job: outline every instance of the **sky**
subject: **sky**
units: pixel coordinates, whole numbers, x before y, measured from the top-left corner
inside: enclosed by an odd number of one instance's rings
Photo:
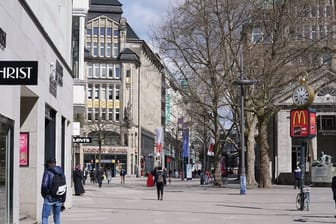
[[[167,11],[170,7],[173,2],[179,0],[119,0],[120,3],[122,3],[123,15],[127,20],[130,25],[138,36],[139,38],[145,40],[149,45],[151,42],[150,36],[151,30],[153,25],[158,25],[162,21],[162,17],[166,15]]]

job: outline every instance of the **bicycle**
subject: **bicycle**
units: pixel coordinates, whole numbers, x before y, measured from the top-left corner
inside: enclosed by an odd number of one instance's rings
[[[310,199],[310,189],[307,187],[303,187],[301,192],[298,193],[296,199],[296,206],[298,210],[303,210],[307,209],[307,211],[309,211]]]

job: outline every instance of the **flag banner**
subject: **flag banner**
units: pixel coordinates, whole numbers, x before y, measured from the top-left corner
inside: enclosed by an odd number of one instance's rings
[[[214,151],[215,139],[211,136],[210,135],[210,139],[207,155],[210,156],[214,156]]]
[[[162,152],[163,146],[163,130],[161,126],[160,128],[156,128],[156,136],[155,140],[157,141],[155,141],[156,147],[156,152],[160,154]]]
[[[185,158],[189,156],[189,129],[184,129],[183,132],[183,157]]]

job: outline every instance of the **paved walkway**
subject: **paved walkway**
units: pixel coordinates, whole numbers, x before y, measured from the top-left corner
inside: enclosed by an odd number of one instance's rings
[[[176,179],[166,186],[163,201],[157,201],[155,188],[145,187],[146,179],[138,178],[126,179],[126,185],[120,185],[119,178],[115,178],[110,185],[104,183],[102,189],[94,185],[86,185],[86,193],[82,196],[74,197],[74,207],[62,212],[62,224],[105,224],[118,223],[129,224],[140,223],[163,224],[167,223],[172,224],[204,223],[209,224],[264,224],[311,223],[336,223],[334,205],[330,188],[311,188],[311,202],[310,211],[296,211],[295,199],[299,190],[295,190],[290,186],[275,186],[271,189],[248,189],[246,195],[239,195],[239,187],[236,183],[219,188],[199,185],[199,179],[188,181],[183,181]]]

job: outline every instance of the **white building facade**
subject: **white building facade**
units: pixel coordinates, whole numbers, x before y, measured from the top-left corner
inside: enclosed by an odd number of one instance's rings
[[[32,64],[36,65],[36,73],[30,74],[36,79],[31,83],[22,83],[20,79],[14,80],[15,85],[6,85],[2,76],[0,87],[2,94],[0,98],[0,125],[1,138],[0,147],[0,223],[19,223],[20,217],[28,217],[39,222],[41,218],[43,199],[40,194],[40,190],[45,161],[53,157],[57,159],[57,164],[64,168],[70,188],[71,178],[71,138],[73,113],[72,106],[72,96],[73,80],[71,68],[71,27],[72,1],[19,0],[17,1],[0,1],[0,53],[1,69],[5,69],[2,64],[7,63],[7,67],[17,67],[24,61],[27,70]],[[71,190],[69,189],[66,206],[71,206]],[[20,60],[19,64],[13,63]]]

